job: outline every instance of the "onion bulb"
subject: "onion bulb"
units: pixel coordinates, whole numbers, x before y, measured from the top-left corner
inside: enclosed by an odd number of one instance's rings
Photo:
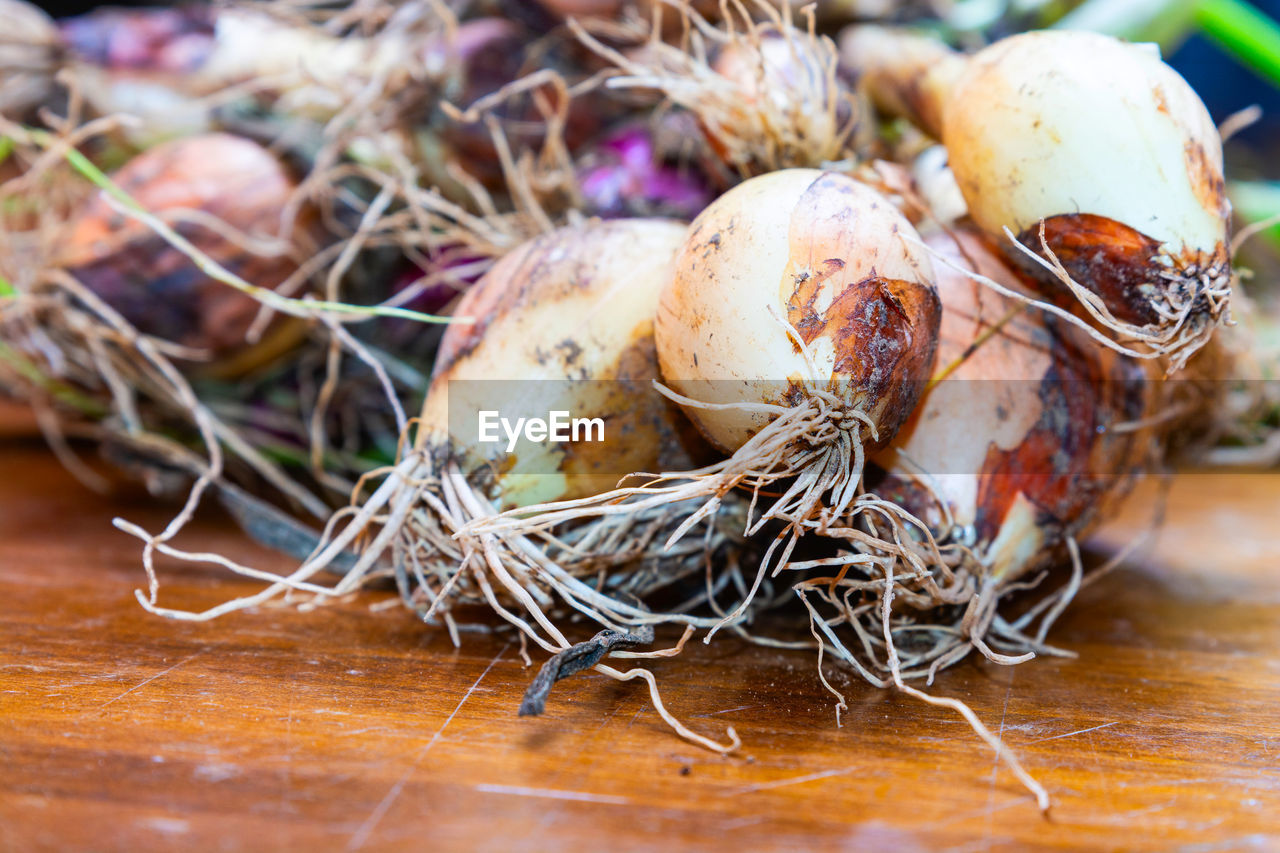
[[[1228,242],[1230,207],[1224,192],[1221,141],[1206,109],[1192,88],[1150,48],[1097,34],[1069,31],[1030,32],[1006,38],[965,59],[886,30],[865,29],[844,39],[844,58],[859,72],[882,105],[904,108],[947,146],[951,166],[976,225],[1004,243],[1006,229],[1027,251],[1012,254],[1062,296],[1075,295],[1088,317],[1147,355],[1168,355],[1171,369],[1179,368],[1226,317],[1231,275]],[[931,50],[936,54],[926,68],[909,59]]]
[[[834,395],[833,424],[848,416],[858,422],[841,427],[869,436],[873,446],[887,443],[914,407],[920,388],[932,368],[940,308],[932,283],[933,268],[924,252],[904,242],[899,235],[914,232],[907,220],[883,197],[858,181],[832,173],[797,169],[772,173],[748,181],[718,199],[692,224],[659,309],[656,337],[663,376],[671,388],[687,398],[718,404],[740,401],[761,405],[757,411],[687,407],[689,415],[708,438],[728,454],[737,451],[772,420],[772,408],[804,405],[808,391]]]
[[[0,40],[0,115],[20,121],[26,114],[46,101],[54,92],[54,75],[60,64],[61,41],[56,25],[42,9],[20,0],[0,0],[0,19],[4,24],[4,32]]]
[[[640,595],[702,568],[708,552],[731,540],[727,530],[670,552],[652,546],[667,518],[655,513],[581,520],[538,534],[477,532],[475,527],[499,511],[544,502],[591,498],[631,471],[700,465],[710,450],[677,407],[651,387],[658,372],[653,336],[654,316],[672,257],[683,241],[687,225],[664,220],[615,220],[556,230],[522,245],[504,257],[464,296],[455,316],[475,321],[451,324],[444,337],[412,450],[361,509],[361,518],[385,517],[384,532],[365,558],[368,566],[391,536],[403,539],[415,565],[454,591],[446,598],[438,585],[421,580],[409,603],[424,613],[455,600],[485,601],[549,652],[569,645],[543,611],[553,605],[548,591],[607,626],[643,621],[653,614],[609,592]],[[527,431],[511,445],[505,425],[497,442],[485,440],[478,425],[483,412],[493,412],[509,425],[523,418],[546,419],[555,410],[604,423],[601,435],[570,435],[567,442]],[[605,590],[576,579],[616,566]],[[543,630],[535,630],[502,602],[515,599]],[[675,614],[672,621],[698,620]]]
[[[285,241],[270,239],[280,228],[280,211],[292,197],[297,184],[279,160],[255,142],[225,134],[209,134],[161,144],[135,157],[113,175],[113,181],[147,210],[166,219],[197,248],[246,281],[274,290],[298,269],[291,252],[309,250],[309,218],[304,214]],[[223,373],[247,358],[246,334],[262,306],[255,298],[207,276],[195,263],[148,228],[113,208],[104,194],[99,194],[75,217],[56,262],[143,333],[206,353],[216,359],[215,372]],[[253,351],[253,361],[297,340],[295,323],[282,320]]]
[[[675,406],[651,390],[658,373],[653,337],[654,318],[669,263],[685,236],[686,225],[666,220],[616,220],[584,227],[565,228],[523,244],[506,255],[462,298],[454,315],[476,318],[475,324],[451,324],[442,341],[423,413],[422,441],[438,459],[451,458],[463,472],[481,481],[486,498],[505,508],[546,501],[579,498],[611,488],[627,472],[691,463],[690,449],[700,442]],[[491,409],[512,422],[521,417],[544,417],[552,410],[568,411],[575,417],[605,419],[604,442],[520,441],[518,454],[507,451],[506,441],[479,443],[476,413]]]
[[[1074,326],[979,285],[954,267],[939,263],[937,284],[943,307],[938,349],[940,377],[889,448],[874,459],[888,474],[875,488],[919,518],[943,546],[962,548],[970,556],[966,568],[992,589],[1001,587],[1058,555],[1067,537],[1081,537],[1145,466],[1148,433],[1126,427],[1151,415],[1154,387],[1141,363],[1095,345]],[[926,240],[953,265],[972,269],[1017,291],[1024,281],[974,233],[932,234]]]

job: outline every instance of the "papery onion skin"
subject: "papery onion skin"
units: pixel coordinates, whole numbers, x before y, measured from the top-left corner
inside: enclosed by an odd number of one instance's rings
[[[434,454],[452,456],[504,508],[593,495],[613,487],[628,472],[688,467],[702,458],[705,447],[678,409],[651,388],[658,371],[653,339],[653,319],[671,259],[685,237],[686,225],[672,221],[631,219],[561,229],[521,245],[502,258],[461,300],[454,315],[477,318],[475,323],[451,325],[442,341],[423,413],[425,427],[419,440]],[[501,405],[503,417],[545,416],[550,408],[568,409],[573,417],[604,418],[606,442],[524,443],[516,454],[507,454],[505,444],[475,444],[448,419],[450,408],[471,418],[481,409],[494,409],[493,388],[483,380],[508,380],[499,393],[513,392]]]
[[[939,539],[966,545],[980,559],[991,582],[1011,581],[1055,556],[1067,536],[1082,536],[1127,489],[1149,461],[1151,430],[1117,430],[1121,424],[1141,421],[1153,413],[1158,385],[1150,381],[1148,366],[1098,346],[1074,328],[1035,309],[1017,310],[1017,304],[939,262],[937,283],[943,306],[938,359],[940,371],[964,359],[928,392],[889,449],[873,460],[888,473],[872,487],[923,520]],[[1028,283],[1001,259],[983,236],[964,231],[932,234],[926,239],[944,258],[1024,292]],[[974,346],[984,332],[991,336]]]
[[[713,203],[693,222],[659,309],[656,335],[663,376],[676,391],[699,402],[751,401],[784,406],[796,405],[806,384],[835,391],[847,403],[862,407],[879,429],[873,444],[887,442],[911,411],[932,367],[940,309],[932,284],[932,266],[925,252],[899,236],[915,233],[910,224],[882,195],[850,178],[807,168],[770,173],[743,183]],[[767,414],[686,409],[701,431],[721,449],[732,453],[771,419]],[[785,327],[804,340],[815,361],[812,368]]]
[[[146,226],[113,209],[101,193],[77,217],[59,251],[57,263],[124,316],[139,331],[222,357],[245,347],[245,335],[262,306],[256,299],[206,275],[187,257]],[[161,144],[133,158],[112,176],[114,181],[144,208],[161,216],[184,209],[196,211],[260,241],[277,235],[281,210],[296,189],[296,182],[279,160],[255,142],[226,134],[208,134]],[[200,250],[243,279],[263,288],[275,288],[297,269],[297,262],[285,252],[261,256],[201,224],[178,222],[174,227]],[[306,245],[309,238],[310,216],[304,211],[287,243]]]

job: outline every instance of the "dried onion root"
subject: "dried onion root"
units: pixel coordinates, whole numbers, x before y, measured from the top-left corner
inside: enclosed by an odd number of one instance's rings
[[[663,42],[658,27],[644,46],[624,53],[603,44],[574,21],[571,25],[581,41],[619,70],[606,84],[613,89],[657,93],[696,117],[715,155],[739,178],[791,167],[818,167],[855,157],[859,135],[868,129],[864,108],[837,76],[838,55],[833,41],[816,33],[811,19],[807,31],[792,26],[789,16],[763,3],[758,4],[768,22],[758,23],[741,4],[733,3],[729,20],[720,29],[711,25],[686,6],[679,7],[689,24],[687,48]]]
[[[852,29],[842,40],[842,55],[883,107],[911,116],[946,145],[950,163],[975,223],[1002,244],[1008,236],[1010,256],[1045,283],[1053,300],[1073,300],[1085,317],[1111,333],[1120,348],[1132,355],[1166,358],[1170,372],[1179,369],[1228,317],[1231,276],[1228,235],[1230,207],[1225,195],[1221,141],[1206,109],[1192,88],[1149,48],[1090,33],[1067,31],[1032,32],[1008,37],[965,59],[922,37],[872,27]]]
[[[287,592],[327,600],[353,592],[376,577],[394,576],[407,602],[427,621],[442,620],[457,641],[453,610],[462,603],[488,606],[534,644],[555,655],[573,646],[558,623],[565,614],[583,615],[610,631],[664,623],[709,626],[716,620],[685,614],[693,604],[654,614],[639,599],[725,557],[733,537],[715,526],[679,550],[661,548],[677,514],[666,510],[562,527],[530,536],[474,533],[465,526],[527,501],[573,498],[594,493],[626,471],[688,465],[707,449],[676,407],[650,387],[658,372],[653,342],[653,318],[669,261],[685,237],[685,224],[658,220],[617,220],[553,232],[509,252],[467,295],[445,337],[413,443],[369,497],[334,515],[314,555],[289,576],[275,575],[216,556],[189,553],[159,542],[155,550],[184,562],[211,562],[270,584],[260,592],[196,613],[163,608],[156,601],[157,587],[138,598],[147,609],[170,617],[202,620],[263,603]],[[564,442],[527,434],[517,449],[480,439],[478,413],[491,408],[509,422],[559,406],[583,419],[601,418],[618,441],[593,446],[588,438]],[[662,716],[683,736],[718,752],[734,749],[738,741],[722,745],[688,730],[661,706],[650,672],[635,669],[622,672],[599,663],[596,669],[618,679],[646,679]],[[363,544],[344,578],[332,586],[316,581],[317,574],[344,558],[356,544]],[[154,544],[154,536],[120,521],[124,530]]]

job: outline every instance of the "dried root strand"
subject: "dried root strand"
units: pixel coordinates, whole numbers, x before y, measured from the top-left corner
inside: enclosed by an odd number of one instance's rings
[[[757,22],[743,3],[733,0],[726,4],[724,29],[713,27],[685,4],[675,4],[685,26],[686,40],[682,47],[661,40],[661,23],[656,21],[643,48],[624,54],[606,45],[574,19],[568,23],[578,40],[617,69],[605,84],[612,89],[657,93],[696,116],[711,143],[729,167],[741,177],[792,167],[817,167],[855,157],[864,140],[870,112],[837,78],[838,51],[829,38],[817,34],[811,8],[806,8],[807,30],[795,28],[789,7],[781,11],[766,2],[756,3],[766,22]],[[727,63],[734,66],[730,76],[715,66]]]

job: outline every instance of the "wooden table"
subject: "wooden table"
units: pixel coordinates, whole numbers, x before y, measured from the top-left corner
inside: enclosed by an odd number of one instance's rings
[[[1011,669],[972,661],[942,675],[934,689],[966,700],[1019,755],[1055,798],[1049,819],[958,717],[902,696],[849,682],[850,709],[839,728],[809,654],[759,650],[728,639],[692,644],[680,659],[651,662],[670,708],[699,731],[718,737],[732,724],[745,741],[740,754],[722,758],[679,740],[657,719],[643,688],[589,673],[558,685],[545,717],[521,720],[513,713],[532,674],[505,640],[473,636],[459,650],[400,610],[369,611],[377,595],[311,612],[274,608],[204,624],[176,623],[145,614],[132,597],[143,581],[137,543],[109,526],[117,513],[155,528],[167,517],[134,491],[103,499],[76,485],[38,445],[9,439],[0,456],[0,849],[238,849],[622,850],[671,848],[909,850],[1105,849],[1280,850],[1280,479],[1273,475],[1185,475],[1174,490],[1170,524],[1158,548],[1085,592],[1056,628],[1055,640],[1081,653],[1077,660],[1040,659]],[[206,606],[254,588],[215,571],[170,571],[164,601],[176,606]],[[288,562],[246,545],[225,519],[211,513],[184,541],[283,568]],[[1120,543],[1136,528],[1129,518],[1095,542]]]

